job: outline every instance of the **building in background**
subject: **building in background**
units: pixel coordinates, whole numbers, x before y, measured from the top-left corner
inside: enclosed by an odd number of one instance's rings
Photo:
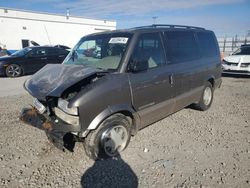
[[[88,34],[108,30],[112,30],[116,29],[116,22],[114,21],[92,19],[88,19],[81,17],[70,16],[68,11],[66,15],[35,12],[23,10],[18,10],[6,8],[0,8],[0,46],[5,47],[9,50],[18,50],[24,47],[30,46],[33,41],[41,45],[64,45],[68,46],[72,48],[80,39],[82,37]]]

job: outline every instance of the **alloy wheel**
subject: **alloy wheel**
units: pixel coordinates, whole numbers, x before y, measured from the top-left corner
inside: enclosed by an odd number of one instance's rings
[[[16,65],[12,64],[14,65],[9,65],[6,70],[6,73],[8,77],[17,77],[21,75],[22,71],[20,67],[21,66]]]

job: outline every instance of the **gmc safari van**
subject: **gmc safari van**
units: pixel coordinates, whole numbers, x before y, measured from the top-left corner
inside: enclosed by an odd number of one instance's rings
[[[221,85],[221,65],[219,48],[214,32],[198,27],[175,25],[154,25],[129,29],[110,31],[89,35],[82,38],[68,55],[62,64],[53,64],[47,65],[25,82],[24,87],[34,98],[34,108],[23,108],[20,118],[25,122],[44,129],[47,133],[54,136],[52,140],[60,137],[65,141],[65,135],[71,135],[74,140],[83,142],[87,155],[94,159],[110,157],[115,156],[126,148],[130,140],[131,135],[135,135],[139,130],[172,114],[192,104],[198,109],[204,111],[212,105],[214,90]]]

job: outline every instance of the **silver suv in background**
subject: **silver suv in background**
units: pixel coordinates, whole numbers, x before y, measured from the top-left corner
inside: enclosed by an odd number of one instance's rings
[[[111,157],[115,156],[126,148],[130,140],[131,135],[135,135],[139,130],[155,122],[192,104],[199,110],[207,110],[212,104],[214,90],[221,85],[221,68],[220,55],[217,41],[213,32],[199,27],[173,25],[154,25],[122,30],[111,31],[89,35],[82,38],[66,58],[62,64],[47,65],[25,82],[24,87],[35,99],[34,108],[23,108],[21,115],[21,120],[45,130],[53,141],[62,138],[64,146],[68,146],[65,138],[70,137],[74,140],[83,142],[87,155],[93,159]]]

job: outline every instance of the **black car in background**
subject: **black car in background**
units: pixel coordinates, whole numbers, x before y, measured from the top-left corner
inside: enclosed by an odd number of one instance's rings
[[[17,77],[26,74],[30,74],[34,73],[39,70],[47,64],[60,64],[65,58],[68,55],[69,51],[59,47],[45,46],[37,46],[33,47],[29,47],[23,48],[23,49],[16,52],[9,56],[0,57],[0,75],[2,76],[13,77]]]

